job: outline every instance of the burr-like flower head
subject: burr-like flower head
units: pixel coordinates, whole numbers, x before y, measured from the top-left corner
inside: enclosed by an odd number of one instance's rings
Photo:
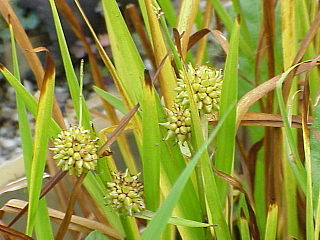
[[[188,80],[190,81],[193,91],[194,95],[194,99],[197,105],[197,107],[200,113],[209,114],[217,114],[219,110],[220,99],[222,86],[223,76],[221,70],[215,70],[205,65],[200,66],[195,68],[189,63],[187,72],[188,76]],[[178,94],[176,98],[176,102],[182,104],[187,109],[189,105],[189,98],[186,89],[184,78],[184,74],[181,74],[181,78],[178,81],[178,87],[174,90],[176,90]]]
[[[168,122],[164,123],[160,123],[160,124],[168,129],[168,134],[166,138],[167,139],[171,137],[176,136],[178,140],[178,141],[183,142],[190,138],[191,132],[191,114],[189,109],[185,109],[179,104],[174,104],[174,106],[172,110],[166,109],[167,113],[167,118]]]
[[[141,212],[145,209],[145,205],[143,197],[143,184],[139,180],[139,174],[135,175],[130,175],[128,169],[123,173],[112,173],[113,177],[113,181],[107,183],[107,190],[108,192],[105,198],[107,200],[107,204],[110,205],[121,213],[129,213],[129,214]]]
[[[86,130],[82,127],[72,127],[67,130],[64,130],[53,140],[54,148],[48,148],[56,154],[53,158],[57,161],[57,166],[61,167],[63,171],[68,171],[70,175],[80,176],[81,174],[90,170],[95,170],[97,163],[98,156],[97,153],[98,146],[97,143],[97,139],[92,139],[89,130]]]

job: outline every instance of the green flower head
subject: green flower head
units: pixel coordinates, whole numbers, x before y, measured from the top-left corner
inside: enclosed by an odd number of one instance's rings
[[[176,136],[178,141],[183,142],[189,139],[191,134],[191,114],[189,109],[185,109],[179,104],[174,104],[174,106],[171,110],[167,109],[166,108],[168,122],[164,123],[160,123],[160,124],[168,129],[168,134],[166,138],[167,140],[168,138]]]
[[[197,105],[199,112],[205,114],[212,114],[217,115],[219,108],[223,79],[222,70],[215,70],[205,65],[199,66],[195,68],[189,63],[187,72],[188,76],[194,95],[194,99]],[[181,77],[178,81],[178,87],[175,89],[177,92],[176,102],[180,104],[186,108],[188,108],[189,104],[189,98],[186,89],[184,75],[181,73]]]
[[[107,183],[107,194],[104,198],[107,200],[107,204],[121,213],[127,213],[131,215],[133,213],[137,213],[142,211],[145,209],[145,205],[143,197],[143,184],[139,180],[139,174],[135,175],[130,175],[127,169],[124,173],[117,172],[112,173],[113,181]]]
[[[63,130],[53,141],[54,147],[48,148],[56,154],[53,158],[57,161],[57,166],[60,166],[63,171],[68,171],[70,175],[74,175],[79,176],[83,173],[87,172],[90,170],[95,170],[97,163],[98,155],[97,151],[98,147],[97,143],[97,139],[92,139],[89,130],[86,130],[82,127],[72,127],[67,130]]]

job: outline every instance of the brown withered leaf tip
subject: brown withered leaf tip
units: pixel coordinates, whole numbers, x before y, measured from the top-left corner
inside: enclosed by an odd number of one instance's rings
[[[45,74],[43,79],[43,83],[42,86],[46,87],[47,84],[50,79],[54,76],[55,72],[55,66],[53,58],[50,52],[48,50],[46,53],[46,61]]]
[[[187,50],[188,50],[193,46],[200,40],[209,33],[210,33],[210,29],[206,28],[202,29],[191,35],[189,39]]]
[[[144,73],[145,85],[149,87],[150,89],[151,90],[152,90],[152,86],[153,86],[152,80],[150,76],[149,72],[146,68],[144,71]]]
[[[104,152],[100,154],[100,157],[104,157],[111,156],[114,154],[112,153],[114,152],[108,150],[104,151]]]

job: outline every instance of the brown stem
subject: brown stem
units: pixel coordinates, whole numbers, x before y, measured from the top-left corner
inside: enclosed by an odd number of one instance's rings
[[[66,171],[62,171],[60,170],[57,174],[48,181],[42,189],[41,192],[39,199],[40,197],[40,199],[48,193],[61,179],[65,176],[67,172]],[[29,203],[28,202],[25,206],[15,217],[8,225],[8,227],[10,227],[20,219],[24,214],[27,211]]]
[[[83,173],[78,179],[72,191],[68,204],[67,210],[63,220],[61,224],[57,234],[55,238],[55,240],[62,240],[68,229],[69,223],[70,223],[73,212],[73,207],[74,209],[75,202],[78,196],[78,194],[81,188],[81,186],[87,174],[85,173]]]

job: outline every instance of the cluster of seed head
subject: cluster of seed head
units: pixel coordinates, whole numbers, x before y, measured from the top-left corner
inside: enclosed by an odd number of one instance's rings
[[[168,134],[166,138],[167,139],[171,137],[176,136],[178,140],[178,141],[183,142],[187,140],[190,137],[191,133],[191,114],[189,109],[188,108],[184,109],[181,104],[174,104],[174,106],[172,110],[166,109],[168,122],[164,123],[160,123],[160,124],[168,129]]]
[[[194,101],[197,105],[198,110],[200,114],[208,114],[215,119],[217,119],[219,108],[223,78],[221,70],[215,70],[205,65],[194,68],[190,63],[187,70],[187,77],[192,87]],[[173,136],[176,136],[179,142],[184,142],[190,137],[191,133],[190,101],[190,99],[186,89],[184,73],[180,77],[178,80],[178,86],[175,90],[177,91],[174,107],[170,110],[166,108],[168,122],[160,124],[168,128],[168,134],[166,138],[167,139]]]
[[[90,170],[95,170],[97,163],[98,156],[97,153],[98,146],[97,143],[97,139],[92,139],[89,130],[86,130],[82,127],[72,127],[67,130],[63,130],[53,141],[54,147],[48,148],[56,154],[53,158],[57,161],[57,166],[60,166],[63,171],[68,171],[70,175],[74,175],[79,176],[83,173],[87,172]]]
[[[145,205],[143,197],[143,184],[139,180],[139,174],[135,175],[130,175],[128,169],[123,173],[112,173],[113,181],[107,183],[107,194],[104,198],[107,200],[107,204],[121,213],[127,213],[131,215],[133,213],[137,213],[145,210]]]
[[[189,81],[192,87],[194,100],[200,113],[205,114],[210,114],[217,115],[219,108],[221,93],[223,77],[221,70],[215,70],[205,65],[200,66],[195,68],[190,64],[187,71]],[[183,74],[181,74],[181,79],[178,79],[178,87],[175,89],[177,92],[176,102],[187,108],[189,107],[189,97],[187,93]]]

